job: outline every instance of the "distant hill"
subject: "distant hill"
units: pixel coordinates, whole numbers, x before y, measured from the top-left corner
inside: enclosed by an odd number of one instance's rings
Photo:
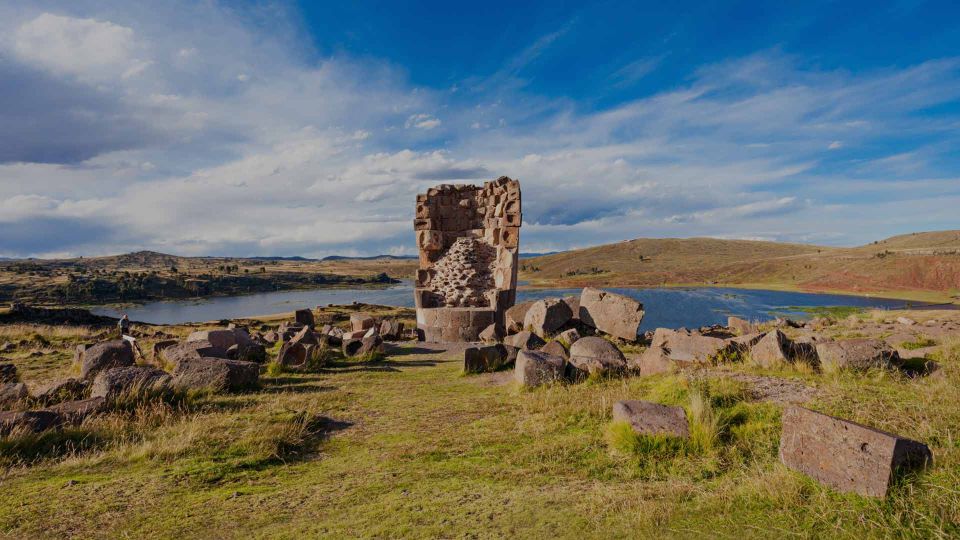
[[[521,278],[536,286],[601,286],[726,285],[773,288],[819,292],[846,292],[934,300],[947,300],[960,293],[960,231],[940,231],[901,235],[854,248],[839,248],[801,244],[704,238],[676,239],[639,239],[528,259],[521,263]]]
[[[324,257],[321,261],[349,261],[353,260],[358,261],[389,260],[397,261],[402,260],[414,260],[418,258],[416,255],[404,255],[398,256],[390,255],[358,256],[345,256],[333,255]]]

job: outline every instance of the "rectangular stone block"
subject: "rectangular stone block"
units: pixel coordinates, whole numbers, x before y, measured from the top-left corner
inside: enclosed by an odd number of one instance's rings
[[[616,402],[613,406],[612,414],[614,422],[624,422],[629,424],[635,433],[645,435],[664,435],[683,438],[689,438],[689,426],[684,408],[677,406],[668,406],[646,401],[634,400]]]
[[[464,350],[464,373],[483,373],[497,370],[506,365],[506,360],[509,356],[505,346],[500,344],[481,347],[471,347]]]
[[[520,227],[505,227],[500,230],[500,239],[503,246],[509,248],[517,248],[519,244],[519,233]]]
[[[414,229],[418,231],[424,230],[437,229],[437,225],[436,220],[429,218],[416,218],[414,221]]]
[[[866,496],[885,497],[892,481],[898,472],[932,464],[932,454],[925,444],[797,406],[793,406],[784,411],[782,419],[782,431],[779,454],[781,461],[790,468],[803,473],[826,485],[843,492],[851,492]]]

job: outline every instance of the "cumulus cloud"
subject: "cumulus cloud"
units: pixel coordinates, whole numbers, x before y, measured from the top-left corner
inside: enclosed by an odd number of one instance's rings
[[[186,254],[279,255],[413,253],[412,213],[415,194],[437,183],[478,182],[504,174],[521,179],[524,196],[523,251],[549,251],[645,236],[709,236],[854,243],[909,229],[941,228],[953,218],[960,191],[954,175],[945,175],[944,158],[956,146],[956,117],[926,117],[916,113],[960,98],[960,61],[951,58],[870,73],[819,70],[796,58],[769,51],[699,68],[680,86],[598,110],[583,110],[567,99],[532,95],[519,84],[488,84],[517,79],[523,70],[563,37],[563,30],[532,40],[493,74],[460,81],[457,92],[412,86],[402,66],[342,55],[320,56],[307,49],[282,10],[272,10],[270,24],[251,24],[238,12],[210,3],[168,2],[145,9],[121,2],[53,9],[24,4],[0,10],[0,256],[113,253],[144,248]],[[626,85],[657,68],[656,59],[625,64],[615,77]],[[899,148],[896,154],[857,155],[859,148]]]

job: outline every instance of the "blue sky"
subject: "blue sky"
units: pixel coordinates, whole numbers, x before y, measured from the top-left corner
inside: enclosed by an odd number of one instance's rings
[[[960,7],[947,2],[602,2],[584,5],[562,2],[336,2],[11,2],[0,6],[0,256],[100,255],[147,248],[187,255],[300,255],[414,253],[412,217],[414,195],[437,182],[480,182],[503,174],[521,179],[524,195],[523,251],[550,251],[644,237],[704,236],[854,245],[905,232],[960,227]]]

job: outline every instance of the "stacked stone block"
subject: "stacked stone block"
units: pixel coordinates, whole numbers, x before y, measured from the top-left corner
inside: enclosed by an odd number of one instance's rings
[[[520,226],[522,218],[519,181],[501,177],[482,185],[439,185],[417,196],[416,215],[414,224],[419,252],[419,267],[416,278],[415,299],[418,317],[418,326],[427,341],[476,341],[486,325],[503,323],[503,312],[515,302]]]

